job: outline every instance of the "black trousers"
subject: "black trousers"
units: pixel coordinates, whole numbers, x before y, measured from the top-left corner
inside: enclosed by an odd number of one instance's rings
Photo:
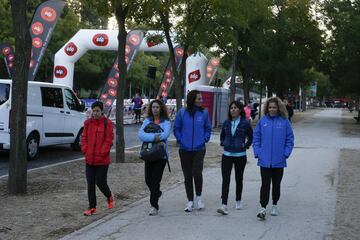
[[[243,184],[243,175],[247,160],[246,156],[238,157],[231,157],[223,155],[222,156],[222,161],[221,165],[222,177],[223,182],[222,183],[222,204],[223,204],[227,205],[229,189],[231,174],[233,164],[235,167],[236,193],[236,201],[242,200],[241,199]]]
[[[197,196],[201,196],[202,192],[203,177],[202,175],[204,158],[206,151],[205,149],[197,151],[185,151],[180,148],[179,153],[181,165],[184,176],[184,180],[185,188],[188,200],[188,201],[193,201],[194,199],[193,181],[195,184],[195,191]]]
[[[86,175],[88,190],[88,194],[89,208],[96,208],[97,203],[96,200],[96,192],[95,185],[97,185],[101,192],[108,198],[111,196],[111,192],[107,183],[107,174],[109,165],[99,165],[95,166],[86,164]]]
[[[272,182],[272,195],[273,205],[276,205],[280,197],[280,186],[283,175],[283,168],[268,168],[260,167],[262,183],[260,193],[260,203],[263,208],[267,208],[266,207],[269,202],[270,186]]]
[[[141,118],[141,109],[137,109],[133,110],[135,111],[135,120],[140,122]]]
[[[160,186],[160,184],[164,170],[166,163],[167,160],[163,159],[161,159],[161,160],[153,162],[146,162],[145,165],[145,181],[150,191],[150,202],[151,206],[152,206],[158,210],[159,208],[158,201],[161,195]]]

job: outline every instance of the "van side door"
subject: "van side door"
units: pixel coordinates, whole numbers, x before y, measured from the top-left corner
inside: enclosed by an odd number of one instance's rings
[[[64,100],[63,95],[62,88],[58,87],[41,86],[42,103],[43,111],[43,132],[42,137],[44,141],[42,141],[43,145],[60,144],[64,142],[64,121],[65,117],[64,106]]]
[[[65,88],[64,87],[65,103],[65,119],[64,132],[66,135],[68,143],[73,143],[83,125],[85,120],[86,120],[86,116],[81,106],[80,101],[75,95],[72,90]]]

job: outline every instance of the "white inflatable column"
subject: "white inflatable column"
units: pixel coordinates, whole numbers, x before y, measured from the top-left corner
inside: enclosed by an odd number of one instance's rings
[[[186,94],[191,90],[196,89],[197,86],[203,85],[207,85],[206,80],[206,70],[207,58],[201,53],[194,53],[187,58],[186,63],[186,79],[185,94]]]

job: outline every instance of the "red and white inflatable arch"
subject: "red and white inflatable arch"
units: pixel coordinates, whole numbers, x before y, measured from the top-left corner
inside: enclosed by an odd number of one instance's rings
[[[81,29],[55,54],[54,62],[53,82],[71,87],[73,87],[73,83],[74,65],[78,59],[82,56],[89,50],[100,50],[117,51],[118,47],[118,42],[117,38],[118,32],[117,30],[97,30]],[[187,70],[186,84],[189,84],[189,78],[192,85],[197,84],[201,85],[205,83],[206,73],[205,74],[206,62],[203,55],[193,55],[188,58],[186,66]],[[168,52],[168,46],[166,40],[162,43],[154,45],[147,41],[146,37],[141,43],[138,51],[153,52]],[[148,35],[161,35],[163,31],[147,31]],[[130,41],[137,41],[138,39],[129,37]]]

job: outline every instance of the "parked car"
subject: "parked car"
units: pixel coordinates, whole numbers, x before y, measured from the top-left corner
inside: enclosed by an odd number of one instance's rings
[[[28,160],[34,159],[38,153],[39,147],[52,145],[65,144],[70,144],[74,150],[80,150],[80,143],[83,124],[86,118],[84,111],[84,106],[71,89],[65,86],[56,84],[40,82],[28,82],[27,112],[26,135],[26,139]],[[10,150],[10,135],[11,125],[10,118],[11,110],[12,80],[0,80],[0,150]]]

